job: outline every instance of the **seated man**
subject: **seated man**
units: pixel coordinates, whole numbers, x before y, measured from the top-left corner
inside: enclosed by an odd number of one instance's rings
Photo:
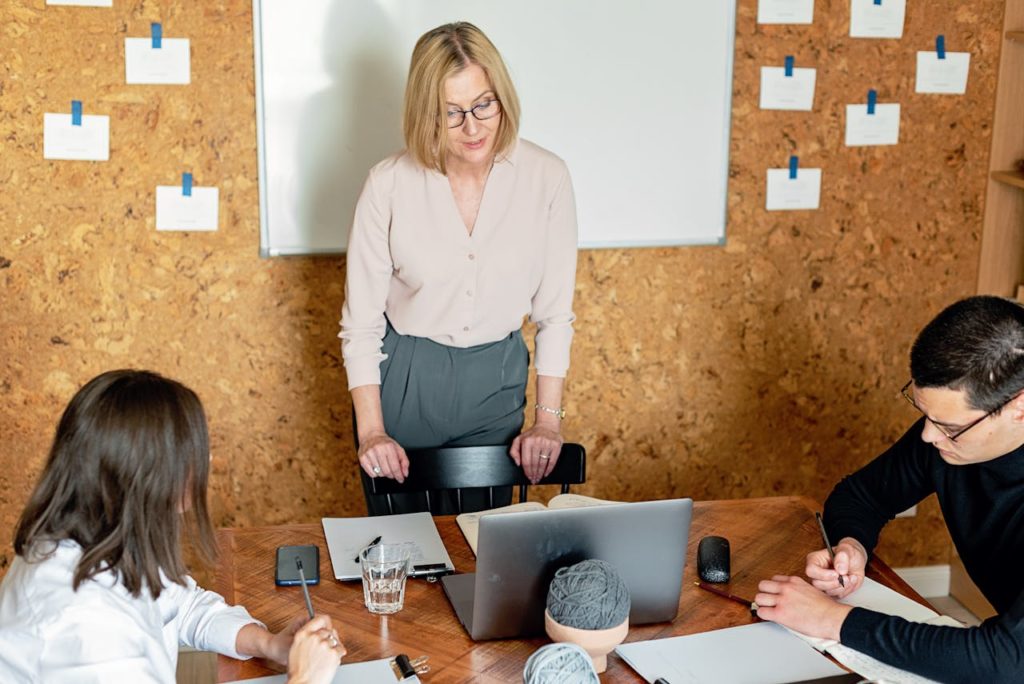
[[[812,636],[834,639],[883,662],[943,682],[1024,682],[1024,359],[1024,308],[1013,301],[980,295],[959,301],[940,313],[918,336],[910,355],[911,380],[902,393],[924,415],[898,442],[862,469],[840,482],[826,500],[825,521],[830,540],[838,540],[833,563],[826,549],[808,555],[806,572],[813,586],[796,577],[779,576],[761,582],[756,599],[759,616]],[[862,585],[866,564],[882,527],[898,513],[910,507],[936,492],[947,526],[967,571],[999,614],[978,627],[966,629],[921,624],[836,602],[831,597],[845,597]]]

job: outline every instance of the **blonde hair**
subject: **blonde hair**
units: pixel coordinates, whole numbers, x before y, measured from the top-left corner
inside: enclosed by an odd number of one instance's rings
[[[444,85],[448,78],[472,64],[480,66],[488,77],[493,91],[501,104],[502,113],[495,139],[494,150],[497,159],[511,148],[518,136],[520,109],[518,98],[502,58],[496,48],[480,29],[468,22],[457,22],[440,26],[425,33],[417,42],[412,55],[405,95],[403,129],[407,150],[420,165],[446,173],[446,163],[448,134]]]

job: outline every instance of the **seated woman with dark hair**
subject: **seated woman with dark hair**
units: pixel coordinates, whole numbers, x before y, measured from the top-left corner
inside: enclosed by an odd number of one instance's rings
[[[239,606],[228,606],[220,595],[201,589],[187,573],[181,546],[183,532],[205,562],[212,562],[217,550],[205,500],[210,458],[206,421],[198,396],[181,384],[144,371],[121,370],[104,373],[81,388],[62,415],[45,468],[20,519],[15,536],[16,557],[0,586],[0,682],[174,682],[179,643],[241,659],[258,655],[288,666],[290,682],[330,682],[345,651],[327,616],[317,616],[299,629],[299,622],[274,635]]]

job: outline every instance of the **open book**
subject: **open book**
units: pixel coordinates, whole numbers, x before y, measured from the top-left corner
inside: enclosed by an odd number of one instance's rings
[[[910,621],[956,627],[964,627],[960,622],[950,617],[939,614],[933,610],[866,577],[863,585],[853,593],[840,601],[845,604],[905,618]],[[829,654],[840,663],[864,677],[894,684],[933,684],[933,680],[907,672],[881,662],[836,641],[812,637],[789,630],[818,650]]]
[[[549,500],[547,505],[537,502],[526,502],[473,513],[464,513],[456,517],[456,521],[463,533],[472,551],[476,556],[477,550],[480,517],[498,513],[522,512],[550,509],[575,508],[608,505],[622,502],[605,500],[570,493],[558,495]]]

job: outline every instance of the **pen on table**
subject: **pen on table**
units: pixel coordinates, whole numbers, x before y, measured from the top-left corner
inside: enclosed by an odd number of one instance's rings
[[[301,585],[303,590],[304,598],[310,620],[314,618],[314,613],[310,597],[308,590],[307,583],[304,573],[302,561],[298,555],[295,559],[300,579]]]
[[[669,684],[668,680],[660,677],[655,680],[654,684]]]
[[[745,599],[703,582],[695,581],[694,584],[700,588],[722,597],[741,604],[748,608],[755,617],[758,606],[755,602]]]
[[[831,558],[833,562],[833,567],[834,569],[835,552],[828,538],[823,521],[823,519],[820,513],[816,512],[815,514],[822,538]],[[842,574],[838,575],[839,582],[842,587],[846,587]]]
[[[368,544],[362,549],[364,550],[375,545],[379,544],[382,538],[381,536],[377,536]],[[361,559],[361,553],[354,558],[354,562],[359,563]]]

